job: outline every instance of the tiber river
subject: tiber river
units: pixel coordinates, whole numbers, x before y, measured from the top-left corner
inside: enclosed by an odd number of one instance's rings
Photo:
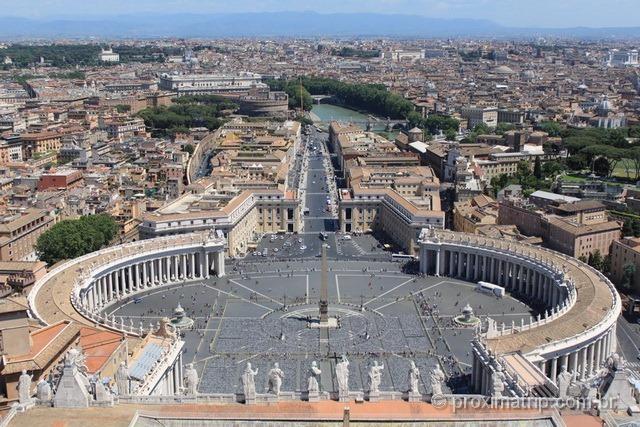
[[[329,121],[354,122],[352,121],[360,122],[359,125],[364,128],[367,122],[371,121],[372,130],[377,131],[383,131],[386,126],[386,121],[373,121],[371,116],[366,115],[350,109],[335,105],[329,104],[314,104],[312,108],[310,116],[316,122],[323,122],[328,125]]]

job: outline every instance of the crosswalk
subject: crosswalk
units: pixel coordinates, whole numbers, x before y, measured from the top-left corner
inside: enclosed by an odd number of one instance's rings
[[[352,240],[351,242],[358,253],[361,256],[366,254],[366,252],[357,242]]]

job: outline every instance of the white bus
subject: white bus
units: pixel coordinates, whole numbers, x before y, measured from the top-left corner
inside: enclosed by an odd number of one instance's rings
[[[392,256],[392,260],[407,259],[416,260],[419,259],[415,256],[402,253],[393,253]]]
[[[496,296],[501,298],[505,296],[505,289],[497,285],[488,282],[479,281],[477,284],[476,290],[480,292],[491,293]]]

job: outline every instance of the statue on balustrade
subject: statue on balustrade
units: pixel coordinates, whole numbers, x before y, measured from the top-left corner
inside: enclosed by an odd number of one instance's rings
[[[284,378],[284,373],[279,367],[279,363],[275,362],[272,369],[268,372],[268,392],[278,396],[280,393],[281,386]]]
[[[250,362],[248,362],[242,375],[242,381],[243,389],[245,400],[254,400],[256,396],[255,385],[255,381],[254,377],[258,374],[258,369],[253,370]]]
[[[18,387],[19,403],[22,405],[27,405],[32,403],[31,392],[31,387],[33,376],[32,374],[27,374],[27,371],[23,369],[21,374],[18,380]]]
[[[444,373],[441,369],[439,365],[436,365],[430,374],[430,383],[432,395],[439,395],[443,394],[442,386],[446,378],[445,377]]]
[[[192,363],[186,364],[185,375],[185,389],[187,396],[193,396],[191,397],[197,396],[198,392],[197,390],[199,382],[198,374]]]
[[[409,390],[408,390],[410,394],[419,394],[419,384],[420,372],[416,365],[413,359],[410,363],[410,366],[408,374],[409,382]]]
[[[311,394],[316,394],[320,392],[319,387],[321,371],[318,367],[316,361],[312,361],[311,366],[309,371],[308,386],[308,392]]]

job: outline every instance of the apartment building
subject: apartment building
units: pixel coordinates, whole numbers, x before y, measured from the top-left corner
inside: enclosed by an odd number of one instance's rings
[[[609,219],[604,205],[596,201],[581,201],[548,206],[546,212],[521,199],[505,199],[500,202],[498,222],[503,225],[516,225],[523,234],[531,236],[540,236],[547,247],[577,258],[586,257],[598,250],[602,256],[609,254],[612,242],[620,238],[622,226],[619,222]]]
[[[139,228],[140,238],[147,238],[186,233],[210,229],[221,233],[227,240],[227,251],[230,256],[242,255],[250,251],[261,236],[266,233],[301,232],[302,224],[298,199],[294,191],[284,191],[277,189],[240,190],[236,188],[218,189],[216,183],[208,182],[200,191],[186,194],[155,211],[144,214]]]
[[[498,212],[498,205],[496,201],[486,195],[481,194],[464,201],[454,203],[453,218],[454,231],[476,234],[481,227],[497,224]]]
[[[13,261],[28,260],[34,258],[34,247],[38,238],[42,233],[50,228],[55,223],[55,219],[50,215],[48,211],[43,209],[29,208],[6,214],[0,218],[0,261]]]
[[[640,292],[640,237],[625,237],[612,243],[610,255],[611,255],[610,273],[612,281],[618,285],[624,285],[629,282],[631,289],[636,293]],[[628,272],[628,266],[632,266],[632,270]]]

